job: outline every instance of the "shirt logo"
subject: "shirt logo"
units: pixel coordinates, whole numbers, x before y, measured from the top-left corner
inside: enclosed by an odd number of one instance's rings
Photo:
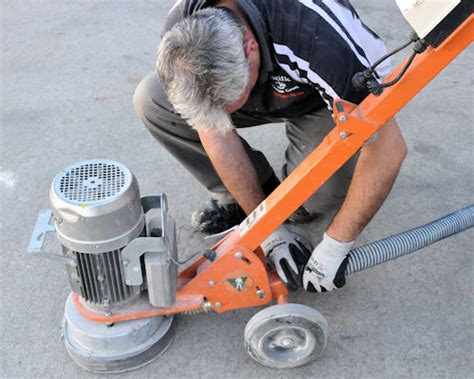
[[[299,96],[304,93],[297,84],[288,77],[283,75],[272,75],[271,78],[272,82],[273,94],[278,97],[283,98],[287,98]]]

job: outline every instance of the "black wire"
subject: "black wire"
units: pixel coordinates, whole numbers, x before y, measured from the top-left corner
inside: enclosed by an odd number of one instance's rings
[[[424,40],[421,40],[414,32],[409,41],[378,59],[375,63],[362,72],[357,73],[353,76],[352,81],[353,87],[359,90],[368,89],[372,94],[379,95],[383,89],[389,87],[397,83],[401,79],[408,69],[413,61],[416,55],[425,51],[427,46]],[[374,74],[377,78],[378,76],[375,71],[375,68],[388,58],[404,49],[413,43],[415,43],[413,49],[414,51],[401,71],[393,80],[387,83],[380,83],[374,78]]]
[[[406,64],[402,70],[397,76],[396,78],[389,82],[380,84],[376,87],[381,88],[385,88],[393,85],[397,83],[402,77],[406,72],[410,66],[414,59],[417,54],[417,52],[413,52]]]
[[[379,65],[384,61],[390,57],[404,49],[410,45],[414,42],[412,38],[411,40],[407,42],[403,45],[393,50],[380,58],[369,67],[368,70],[372,73],[378,65]]]
[[[198,256],[203,254],[200,252],[198,252],[194,253],[183,261],[181,261],[172,257],[169,251],[168,252],[168,256],[172,262],[179,266],[185,265],[197,257]]]

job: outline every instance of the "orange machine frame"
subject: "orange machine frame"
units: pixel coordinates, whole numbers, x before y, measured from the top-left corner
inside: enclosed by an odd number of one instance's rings
[[[179,287],[175,305],[170,308],[154,308],[145,302],[111,315],[91,310],[83,303],[78,295],[75,296],[75,304],[80,313],[90,319],[107,323],[158,315],[171,314],[202,309],[212,309],[219,313],[239,308],[266,305],[276,298],[280,303],[287,301],[288,291],[273,271],[267,271],[264,258],[259,248],[260,243],[279,226],[345,163],[355,154],[370,137],[388,121],[445,67],[473,41],[474,33],[474,17],[472,13],[438,48],[428,47],[426,51],[418,55],[400,81],[384,90],[380,96],[369,95],[358,107],[341,99],[334,102],[334,113],[335,127],[320,144],[269,197],[232,232],[213,247],[217,257],[212,263],[203,257],[179,274]],[[406,59],[391,73],[386,82],[396,77],[405,65]],[[240,279],[239,285],[235,286],[235,279]]]

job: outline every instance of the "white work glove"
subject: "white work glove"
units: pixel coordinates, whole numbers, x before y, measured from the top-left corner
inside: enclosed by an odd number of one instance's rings
[[[282,225],[261,244],[262,249],[270,265],[274,267],[283,283],[289,290],[296,290],[301,284],[301,277],[303,269],[310,256],[313,245],[309,237],[301,230],[292,226],[286,226]]]
[[[303,287],[310,292],[322,292],[331,291],[335,289],[345,286],[345,274],[347,263],[347,256],[355,241],[349,242],[340,242],[332,238],[324,232],[323,239],[314,250],[303,272]]]

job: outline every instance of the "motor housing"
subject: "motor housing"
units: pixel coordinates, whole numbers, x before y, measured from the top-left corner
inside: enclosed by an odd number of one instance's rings
[[[138,182],[129,169],[119,162],[101,159],[78,162],[64,169],[54,178],[50,191],[51,210],[40,212],[30,244],[29,252],[64,262],[73,294],[69,297],[66,305],[63,332],[64,341],[67,349],[74,361],[87,370],[95,372],[121,372],[140,367],[154,359],[168,346],[173,330],[173,317],[158,316],[153,318],[128,321],[115,324],[92,321],[81,315],[74,305],[75,295],[82,306],[103,314],[108,317],[139,302],[146,302],[155,307],[171,307],[176,299],[177,277],[177,254],[175,222],[168,212],[166,198],[163,194],[140,197]],[[60,254],[43,251],[45,235],[54,230],[62,250]],[[55,225],[49,225],[52,217]]]

